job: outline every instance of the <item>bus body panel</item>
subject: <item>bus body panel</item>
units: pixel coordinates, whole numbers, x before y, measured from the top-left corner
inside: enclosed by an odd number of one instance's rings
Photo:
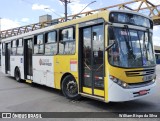
[[[11,67],[11,71],[10,72],[11,76],[13,76],[14,78],[15,74],[15,68],[18,67],[20,71],[21,75],[21,79],[24,79],[24,57],[22,56],[11,56],[11,61],[10,59]]]
[[[2,49],[2,44],[0,42],[0,67],[1,65],[1,61]]]
[[[54,62],[53,64],[54,57],[52,56],[33,56],[33,82],[44,85],[51,87],[55,88],[53,87],[55,87],[54,80]]]
[[[117,78],[124,81],[124,82],[129,83],[136,83],[143,82],[142,78],[144,77],[142,76],[136,76],[128,77],[126,74],[127,71],[135,71],[144,70],[142,68],[130,69],[119,68],[111,66],[109,64],[107,65],[110,66],[110,70],[109,74],[116,77]]]
[[[108,90],[109,99],[107,100],[110,102],[121,102],[126,101],[133,100],[147,96],[153,93],[155,90],[156,83],[154,83],[150,85],[138,88],[129,89],[125,89],[121,87],[115,83],[111,80],[109,79],[110,86]],[[140,94],[141,91],[146,91],[148,92],[144,94]]]
[[[54,88],[61,89],[61,83],[63,75],[68,74],[69,74],[73,75],[75,79],[77,82],[78,84],[78,62],[77,55],[57,55],[54,57],[54,67],[55,85],[56,87]],[[65,56],[65,58],[63,57]],[[72,63],[73,62],[75,63]]]
[[[3,51],[4,48],[3,47],[4,43],[2,43],[1,45],[0,43],[1,49],[1,70],[4,74],[5,72],[5,56],[3,52],[4,50]]]

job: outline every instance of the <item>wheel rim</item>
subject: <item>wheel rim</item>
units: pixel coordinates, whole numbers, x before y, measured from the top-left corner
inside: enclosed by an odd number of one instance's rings
[[[77,84],[76,81],[72,80],[68,81],[68,83],[66,85],[66,91],[69,96],[74,96],[78,94],[77,92],[78,92]]]

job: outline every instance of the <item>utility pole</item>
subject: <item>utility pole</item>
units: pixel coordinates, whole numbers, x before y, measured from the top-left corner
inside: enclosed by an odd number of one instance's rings
[[[72,2],[69,0],[60,0],[63,4],[64,2],[65,10],[65,21],[67,21],[67,4]]]

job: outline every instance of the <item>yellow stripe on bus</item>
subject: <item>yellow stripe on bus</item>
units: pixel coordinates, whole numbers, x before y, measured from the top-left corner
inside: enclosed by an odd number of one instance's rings
[[[94,89],[94,95],[104,97],[104,90]],[[83,87],[83,92],[88,94],[92,94],[92,89],[87,87]]]
[[[104,97],[104,90],[94,89],[94,95],[95,95],[99,96]]]

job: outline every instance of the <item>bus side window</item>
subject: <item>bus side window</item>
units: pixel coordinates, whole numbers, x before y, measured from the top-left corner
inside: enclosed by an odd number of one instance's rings
[[[17,53],[17,40],[13,40],[11,43],[11,55],[16,55]]]
[[[5,43],[2,43],[2,55],[5,55]]]
[[[72,26],[71,28],[64,29],[60,31],[60,35],[59,48],[59,54],[66,54],[67,55],[76,53],[75,52],[75,30]]]
[[[41,34],[34,37],[34,54],[43,54],[44,52],[44,41],[43,34]]]
[[[57,54],[57,43],[56,39],[57,41],[56,36],[56,32],[55,31],[53,32],[46,33],[45,38],[45,54],[48,55],[52,55]]]
[[[23,53],[23,39],[18,39],[17,42],[17,55],[22,55]]]

